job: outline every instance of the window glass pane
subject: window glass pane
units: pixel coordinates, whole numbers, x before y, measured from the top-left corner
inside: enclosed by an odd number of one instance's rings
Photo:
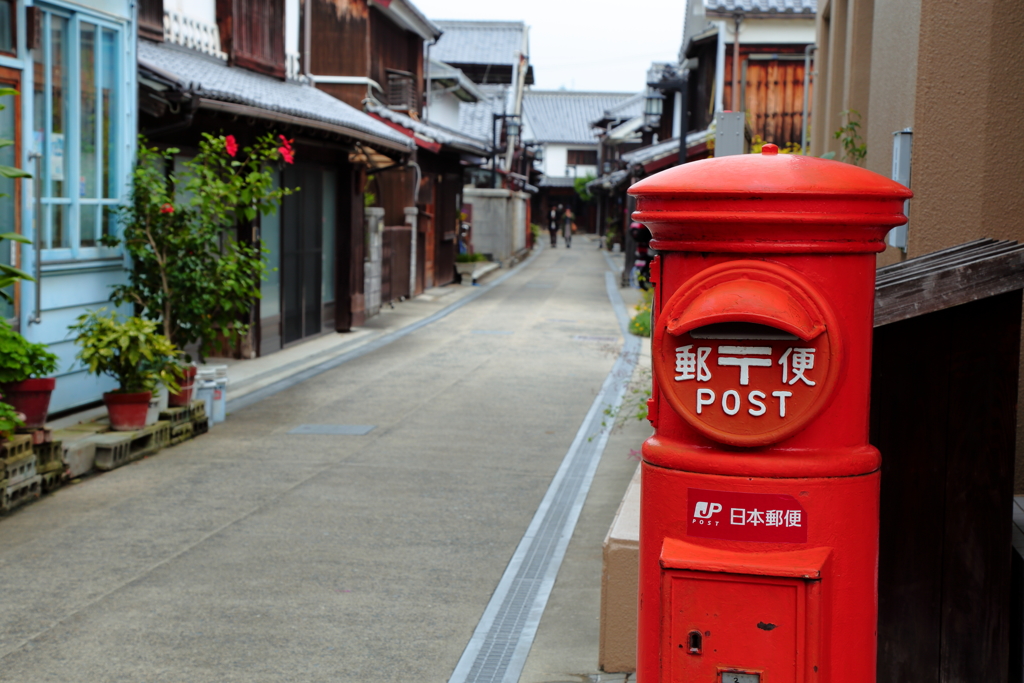
[[[116,207],[110,206],[102,206],[102,229],[104,235],[112,235],[117,234],[117,211]]]
[[[194,158],[188,155],[175,155],[173,163],[173,173],[178,182],[175,188],[175,201],[184,204],[192,200],[193,195],[185,190],[184,186],[187,180],[186,176],[187,172],[186,164]]]
[[[98,205],[81,205],[80,210],[79,225],[80,245],[86,247],[92,247],[97,245],[97,215],[100,208]]]
[[[13,179],[0,177],[0,232],[15,232],[15,207],[14,203],[15,183]],[[13,96],[0,97],[0,103],[5,107],[0,113],[0,139],[15,140],[15,105]],[[13,257],[17,242],[2,241],[0,245],[0,263],[10,265],[14,263]],[[17,165],[14,145],[0,148],[0,164],[10,166]],[[14,313],[13,306],[0,298],[0,318],[11,318]],[[13,285],[6,290],[13,296]]]
[[[335,239],[336,227],[335,194],[336,182],[335,171],[324,171],[323,182],[323,197],[322,218],[323,222],[322,255],[322,303],[329,303],[335,301]]]
[[[79,197],[97,198],[97,145],[98,119],[96,69],[96,56],[97,26],[82,21],[80,33],[80,128]],[[81,234],[84,243],[86,233],[84,221]],[[95,231],[95,218],[92,223]]]
[[[69,232],[68,223],[70,214],[69,212],[70,206],[66,205],[53,205],[51,213],[52,221],[52,241],[50,246],[54,248],[65,247],[69,247]]]
[[[261,286],[262,296],[260,306],[260,318],[268,318],[280,314],[281,282],[281,212],[280,207],[277,212],[272,215],[265,214],[261,215],[261,237],[265,247],[269,250],[267,257],[268,270],[266,279]],[[273,188],[277,189],[280,185],[280,177],[278,173],[273,173]]]
[[[14,9],[12,0],[0,0],[0,51],[14,53],[14,25],[13,21]]]
[[[102,168],[103,196],[107,198],[117,198],[121,195],[116,169],[116,150],[119,128],[113,124],[118,113],[117,82],[118,65],[117,36],[113,30],[102,29],[102,62],[103,66],[102,83],[102,131],[103,151]]]

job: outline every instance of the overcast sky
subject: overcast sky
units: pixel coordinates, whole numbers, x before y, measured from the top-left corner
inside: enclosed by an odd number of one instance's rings
[[[530,26],[530,57],[535,73],[535,89],[559,89],[637,92],[644,88],[646,70],[652,61],[675,61],[681,42],[685,0],[503,0],[411,0],[431,19],[521,20]]]

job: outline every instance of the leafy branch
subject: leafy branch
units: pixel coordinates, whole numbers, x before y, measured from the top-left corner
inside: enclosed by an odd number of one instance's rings
[[[241,150],[233,135],[204,135],[198,155],[186,163],[180,178],[166,172],[179,150],[149,147],[140,136],[137,164],[132,174],[132,201],[120,210],[123,235],[103,238],[108,247],[123,243],[134,263],[128,283],[114,286],[111,299],[116,304],[134,303],[146,319],[162,322],[163,334],[180,348],[198,341],[202,358],[216,350],[223,338],[235,343],[249,332],[246,318],[254,301],[260,297],[260,282],[266,274],[264,245],[230,238],[235,226],[251,224],[260,214],[274,214],[283,198],[297,190],[274,187],[272,168],[280,162],[293,163],[294,153],[289,140],[267,134]]]

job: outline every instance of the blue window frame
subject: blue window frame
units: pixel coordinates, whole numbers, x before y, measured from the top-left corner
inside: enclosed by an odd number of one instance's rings
[[[93,15],[53,8],[42,7],[42,45],[33,51],[33,147],[42,157],[42,179],[40,185],[42,213],[37,224],[42,228],[42,262],[75,259],[92,259],[118,256],[121,250],[102,247],[100,237],[117,231],[116,208],[123,198],[126,179],[121,147],[124,135],[130,134],[120,122],[125,120],[125,93],[122,83],[124,27]]]

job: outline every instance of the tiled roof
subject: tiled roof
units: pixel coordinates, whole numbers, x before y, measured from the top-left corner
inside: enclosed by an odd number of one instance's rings
[[[672,138],[623,154],[621,158],[630,168],[641,167],[649,163],[664,159],[669,156],[678,155],[680,144],[679,138]],[[630,175],[629,169],[620,169],[608,174],[603,175],[588,183],[586,187],[588,191],[609,190],[617,188],[627,181]],[[703,131],[696,131],[688,133],[686,137],[686,144],[688,149],[705,142],[713,136],[713,132],[710,128]]]
[[[815,15],[817,10],[817,0],[703,0],[706,15],[721,14],[731,14],[735,12],[742,12],[748,14],[798,14]]]
[[[568,176],[550,176],[542,175],[538,183],[539,187],[575,187],[575,182],[576,178]]]
[[[633,97],[634,93],[553,91],[530,91],[525,93],[523,105],[530,140],[541,142],[596,144],[597,140],[591,124],[600,118],[607,109],[614,107]]]
[[[614,121],[625,121],[643,115],[646,92],[640,92],[628,98],[605,110],[601,118],[608,119]]]
[[[678,153],[680,145],[679,138],[671,138],[666,140],[622,154],[621,159],[629,165],[638,164],[644,164],[662,157],[667,154]]]
[[[490,151],[489,141],[473,138],[434,124],[417,121],[406,115],[389,109],[383,106],[367,103],[367,110],[374,114],[405,128],[430,141],[455,148],[459,150],[481,155],[488,155]]]
[[[372,145],[374,138],[386,140],[394,146],[412,148],[413,144],[409,138],[370,116],[310,85],[283,81],[238,67],[230,67],[220,60],[186,48],[140,40],[138,46],[138,59],[141,67],[152,67],[163,74],[174,77],[184,89],[202,98],[244,105],[350,129],[354,138],[359,139],[364,135]]]
[[[491,141],[493,137],[493,129],[494,123],[493,114],[511,111],[511,107],[505,103],[511,89],[507,86],[478,86],[488,96],[474,103],[461,102],[459,108],[459,132],[470,137]]]
[[[443,33],[440,39],[430,49],[430,58],[451,64],[512,65],[517,64],[517,56],[522,49],[523,37],[526,27],[524,22],[435,20],[435,24],[442,29]]]

